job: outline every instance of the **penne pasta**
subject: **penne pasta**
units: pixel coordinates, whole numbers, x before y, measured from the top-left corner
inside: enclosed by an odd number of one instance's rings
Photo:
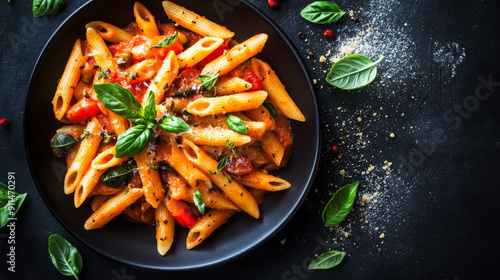
[[[100,34],[102,38],[109,42],[114,43],[127,42],[131,40],[134,36],[128,32],[113,25],[105,22],[99,21],[93,21],[86,24],[84,28],[92,28]]]
[[[160,255],[165,255],[171,247],[174,238],[175,232],[175,223],[174,219],[168,210],[163,201],[162,201],[156,209],[155,212],[156,229],[157,249]]]
[[[242,134],[240,134],[229,129],[217,127],[193,127],[188,131],[181,134],[186,138],[199,145],[220,146],[227,146],[227,141],[233,142],[235,146],[240,146],[244,145],[248,143],[252,140],[250,136]]]
[[[204,215],[193,228],[189,231],[188,236],[186,240],[186,248],[191,249],[197,246],[203,241],[216,229],[228,221],[229,218],[238,211],[232,210],[212,210]]]
[[[174,51],[170,51],[164,61],[161,67],[152,81],[147,91],[148,92],[152,91],[155,95],[155,102],[158,106],[162,101],[166,91],[171,86],[173,81],[177,76],[179,70],[179,66],[178,59],[176,56]]]
[[[89,27],[86,33],[87,41],[90,46],[92,51],[92,55],[96,62],[102,72],[110,71],[115,72],[117,71],[117,65],[108,48],[100,34],[93,28]]]
[[[224,40],[219,38],[205,37],[194,44],[183,52],[178,56],[180,68],[192,67],[197,64],[201,61],[221,45],[223,44]]]
[[[251,173],[235,177],[235,180],[242,185],[257,189],[269,191],[279,191],[287,189],[291,187],[291,184],[285,180],[274,176],[270,174],[263,173],[258,171],[253,171]]]
[[[186,111],[194,115],[201,116],[206,116],[216,114],[222,114],[253,109],[259,107],[267,97],[267,93],[264,91],[256,91],[252,92],[241,93],[217,97],[209,97],[199,98],[189,103],[186,108]]]
[[[238,77],[230,77],[232,78],[220,79],[218,80],[215,86],[215,91],[218,96],[227,95],[236,93],[240,93],[248,90],[252,88],[252,84]]]
[[[75,188],[74,199],[74,203],[76,208],[80,207],[98,183],[101,176],[106,170],[97,170],[91,167],[88,170],[80,182]]]
[[[158,28],[156,24],[154,16],[150,12],[144,5],[139,2],[135,2],[133,8],[134,14],[136,21],[140,29],[142,34],[149,38],[153,38],[160,35]]]
[[[147,148],[134,157],[138,167],[141,180],[143,185],[144,191],[144,195],[147,201],[153,208],[157,208],[163,196],[164,191],[158,171],[151,167],[157,166],[154,158],[148,157],[148,150]]]
[[[52,101],[55,116],[58,120],[62,120],[70,104],[72,97],[81,75],[81,69],[86,61],[88,57],[83,55],[80,38],[79,40],[78,38],[73,47],[73,49],[69,58],[62,76],[58,84],[57,89]]]

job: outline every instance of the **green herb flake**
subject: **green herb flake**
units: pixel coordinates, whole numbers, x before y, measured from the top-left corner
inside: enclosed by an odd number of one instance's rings
[[[111,188],[120,189],[129,184],[133,176],[133,172],[139,168],[129,164],[125,163],[120,165],[109,168],[106,172],[101,175],[100,180],[106,186]]]
[[[218,79],[220,73],[217,73],[217,74],[213,76],[209,75],[200,75],[196,78],[202,82],[202,86],[208,91],[209,91],[214,87],[216,82]]]
[[[227,158],[227,154],[224,154],[221,160],[220,160],[218,165],[217,166],[215,173],[217,173],[221,171],[227,164],[228,163]]]
[[[273,118],[275,118],[277,115],[277,111],[275,107],[271,102],[266,100],[266,101],[263,102],[263,106],[267,109]]]
[[[235,143],[230,141],[226,139],[226,143],[229,148],[230,148],[234,155],[237,155],[238,149],[238,147],[235,147]]]
[[[175,32],[174,35],[170,36],[167,38],[158,43],[157,45],[153,46],[153,48],[167,48],[174,44],[177,39],[178,35],[178,32]]]
[[[200,190],[196,190],[193,196],[193,200],[195,205],[197,206],[200,213],[204,215],[205,213],[205,206],[202,200],[201,194]]]

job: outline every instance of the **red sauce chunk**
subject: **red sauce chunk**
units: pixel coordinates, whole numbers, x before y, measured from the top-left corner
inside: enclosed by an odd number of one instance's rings
[[[252,86],[249,91],[254,91],[261,90],[263,85],[261,80],[247,67],[244,73],[243,79],[248,82],[252,84]]]
[[[225,168],[229,172],[236,175],[244,175],[250,173],[254,170],[251,160],[248,157],[244,156],[234,156],[230,155],[232,156],[228,156],[228,163]]]
[[[97,115],[100,111],[97,101],[91,98],[83,98],[69,108],[66,113],[66,117],[70,122],[75,123],[80,123],[84,124],[88,119],[93,117]]]

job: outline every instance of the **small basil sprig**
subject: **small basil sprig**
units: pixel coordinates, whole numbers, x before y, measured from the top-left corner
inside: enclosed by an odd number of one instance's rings
[[[201,194],[200,190],[196,190],[194,193],[193,198],[194,204],[197,206],[200,213],[204,215],[205,213],[205,206],[202,200]]]
[[[267,109],[273,118],[275,118],[277,115],[277,111],[273,104],[269,101],[267,101],[267,100],[263,102],[263,106]]]
[[[137,167],[126,163],[120,165],[109,168],[100,178],[100,182],[101,180],[105,186],[117,189],[120,189],[128,184],[131,180],[133,176],[133,171],[137,170]]]
[[[315,260],[311,261],[311,262],[308,267],[308,269],[312,270],[313,269],[328,269],[336,266],[341,263],[345,256],[345,252],[335,251],[337,250],[334,250],[323,253]]]
[[[18,193],[14,190],[9,190],[7,186],[0,182],[0,228],[4,227],[9,221],[9,218],[14,218],[21,206],[27,195],[27,193],[21,194]]]
[[[209,91],[214,87],[216,82],[218,79],[220,73],[216,73],[218,74],[212,76],[210,75],[200,75],[196,78],[202,82],[202,86],[208,91]]]
[[[52,139],[51,144],[51,146],[55,154],[62,156],[64,155],[75,146],[78,142],[79,141],[69,134],[61,133],[62,134],[58,134]]]
[[[174,116],[170,116],[161,120],[158,124],[155,119],[157,114],[154,93],[151,91],[147,94],[144,109],[132,93],[117,83],[114,84],[108,83],[105,84],[94,84],[94,90],[98,99],[102,101],[106,108],[123,117],[133,122],[136,125],[130,128],[119,136],[115,148],[115,157],[122,158],[136,155],[144,149],[154,137],[154,132],[153,130],[156,125],[168,132],[173,133],[185,132],[191,128],[181,119]]]
[[[38,17],[48,15],[52,15],[56,13],[62,6],[64,4],[64,0],[34,0],[33,3],[32,9],[33,15],[34,17]]]
[[[65,276],[73,276],[77,279],[79,279],[78,276],[82,269],[83,265],[81,254],[78,251],[78,250],[62,237],[56,234],[52,234],[49,238],[48,244],[48,248],[51,260],[59,272]]]
[[[238,147],[235,147],[235,143],[230,141],[226,139],[226,143],[227,145],[231,150],[234,155],[237,155],[238,149]]]
[[[174,35],[170,36],[167,38],[158,43],[158,44],[152,47],[156,48],[165,48],[169,47],[174,44],[177,39],[178,35],[178,32],[175,32]]]
[[[315,1],[304,8],[300,13],[303,18],[313,23],[324,24],[336,22],[345,14],[339,7],[339,6],[333,3],[326,1]]]
[[[373,62],[365,56],[358,54],[352,54],[354,55],[347,56],[335,63],[326,77],[326,81],[330,84],[341,89],[349,90],[361,88],[367,85],[373,81],[377,74],[377,69],[376,65],[385,57],[383,56],[375,62]]]
[[[209,173],[212,175],[214,175],[221,171],[226,166],[228,162],[227,158],[227,154],[224,154],[220,161],[219,162],[216,168],[215,172],[211,172],[213,171],[209,170]]]
[[[245,125],[244,121],[240,118],[232,114],[227,114],[226,117],[226,122],[230,129],[236,132],[243,134],[248,134],[248,130],[246,126]]]
[[[335,226],[344,220],[350,212],[353,206],[356,196],[357,189],[359,185],[358,181],[353,183],[345,186],[338,190],[334,195],[328,202],[322,212],[322,218],[325,225],[327,227]]]

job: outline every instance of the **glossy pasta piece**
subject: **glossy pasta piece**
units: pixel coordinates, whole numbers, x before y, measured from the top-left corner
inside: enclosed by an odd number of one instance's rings
[[[164,97],[165,93],[172,84],[173,81],[177,76],[179,70],[179,66],[178,59],[174,51],[170,51],[163,62],[161,67],[152,81],[147,91],[148,92],[153,91],[155,95],[155,102],[157,105],[161,104]]]
[[[232,38],[235,34],[229,30],[225,27],[219,25],[194,12],[189,10],[170,1],[163,1],[162,4],[166,14],[171,19],[181,26],[198,34],[205,37],[213,37],[225,39]]]
[[[252,92],[248,92],[216,97],[207,97],[199,98],[189,103],[185,110],[190,113],[199,116],[206,116],[216,114],[222,114],[253,109],[259,107],[267,97],[267,93],[264,91],[254,91]]]
[[[166,160],[169,164],[179,175],[183,177],[190,186],[195,189],[207,190],[212,189],[212,183],[210,179],[204,174],[194,165],[187,159],[182,150],[178,146],[175,142],[170,146],[172,152],[170,157]]]
[[[86,24],[84,28],[92,28],[96,30],[100,34],[102,38],[109,42],[114,43],[127,42],[131,40],[134,36],[130,33],[126,31],[111,24],[101,21],[93,21]]]
[[[265,123],[266,130],[274,130],[275,126],[275,121],[274,119],[267,109],[262,105],[258,107],[258,108],[246,111],[245,110],[245,115],[249,117],[251,120]]]
[[[252,88],[252,84],[238,77],[231,77],[229,78],[219,79],[215,85],[215,89],[216,95],[220,96],[244,92]]]
[[[213,231],[228,221],[229,218],[237,212],[236,210],[211,210],[201,218],[200,218],[196,224],[189,232],[186,241],[186,248],[191,249],[202,243]]]
[[[227,53],[220,56],[206,65],[201,72],[202,74],[207,75],[215,75],[218,73],[222,75],[226,74],[232,70],[245,61],[249,59],[259,53],[263,48],[267,40],[268,36],[267,34],[258,34],[237,45],[230,49]]]
[[[291,184],[282,178],[276,177],[270,174],[263,173],[258,171],[254,171],[250,173],[236,177],[235,176],[235,180],[241,184],[249,187],[269,191],[279,191],[287,189],[291,187]]]
[[[77,209],[80,205],[84,202],[95,187],[98,183],[100,178],[105,171],[106,170],[97,170],[91,167],[87,171],[82,179],[79,184],[77,184],[74,195],[74,204]]]
[[[190,140],[199,145],[218,146],[222,146],[226,148],[227,144],[226,140],[231,142],[235,144],[235,146],[241,146],[245,144],[250,143],[252,139],[250,136],[238,133],[226,128],[218,127],[193,127],[188,131],[183,133],[182,136]]]
[[[153,158],[149,156],[149,151],[146,147],[145,149],[135,156],[134,157],[138,168],[144,191],[144,195],[147,201],[153,208],[157,208],[163,196],[164,191],[158,171],[152,168],[152,166],[157,166],[157,164]]]
[[[182,143],[182,148],[187,158],[197,166],[201,170],[210,177],[210,178],[227,196],[231,201],[241,209],[253,217],[258,219],[260,215],[258,206],[253,196],[242,186],[235,181],[223,170],[219,172],[215,172],[217,169],[218,162],[203,151],[191,141],[185,139]]]
[[[273,162],[275,164],[279,167],[284,155],[284,147],[274,132],[270,131],[266,131],[262,137],[260,141],[262,145],[263,150],[267,155]]]
[[[305,117],[288,93],[280,80],[273,69],[266,63],[261,60],[256,58],[251,58],[251,66],[254,72],[263,82],[263,90],[267,91],[269,96],[268,97],[271,102],[276,108],[277,110],[288,118],[303,122],[305,121]]]
[[[80,69],[84,64],[88,57],[83,55],[80,38],[79,40],[78,38],[73,47],[73,49],[65,67],[63,74],[58,84],[57,89],[52,101],[55,117],[59,120],[63,119],[69,106],[75,90],[78,84],[81,74],[82,70]]]
[[[131,66],[125,70],[126,74],[129,79],[128,80],[130,84],[136,84],[140,82],[149,80],[157,73],[161,66],[161,61],[154,59],[147,59]]]
[[[187,49],[178,55],[179,65],[181,68],[192,67],[201,61],[210,54],[216,49],[223,44],[224,40],[219,38],[205,37],[198,41]]]
[[[109,70],[115,73],[117,69],[117,65],[108,48],[100,34],[96,30],[92,28],[87,28],[86,37],[92,51],[91,53],[93,57],[102,72]]]
[[[160,35],[159,30],[154,17],[150,12],[143,4],[139,2],[135,2],[133,8],[134,14],[136,21],[141,31],[141,33],[150,39]]]
[[[143,189],[137,188],[127,188],[102,204],[93,214],[89,217],[84,226],[86,230],[101,228],[118,215],[122,213],[125,209],[127,207],[133,203],[138,199],[143,196],[144,192]]]
[[[101,133],[101,126],[96,118],[92,118],[88,123],[85,130],[89,133],[81,142],[78,152],[75,157],[73,161],[66,174],[64,182],[64,190],[65,194],[69,194],[73,192],[82,179],[85,174],[89,168],[92,161],[96,154],[99,147],[99,144],[102,138]]]
[[[110,168],[111,167],[119,165],[127,161],[128,159],[127,157],[121,158],[116,158],[115,155],[115,146],[112,146],[107,149],[101,153],[99,154],[92,160],[91,167],[92,168],[96,170],[105,170]]]
[[[160,255],[165,255],[171,247],[174,238],[175,232],[175,221],[173,217],[169,212],[163,201],[158,205],[155,211],[156,231],[157,249]]]

